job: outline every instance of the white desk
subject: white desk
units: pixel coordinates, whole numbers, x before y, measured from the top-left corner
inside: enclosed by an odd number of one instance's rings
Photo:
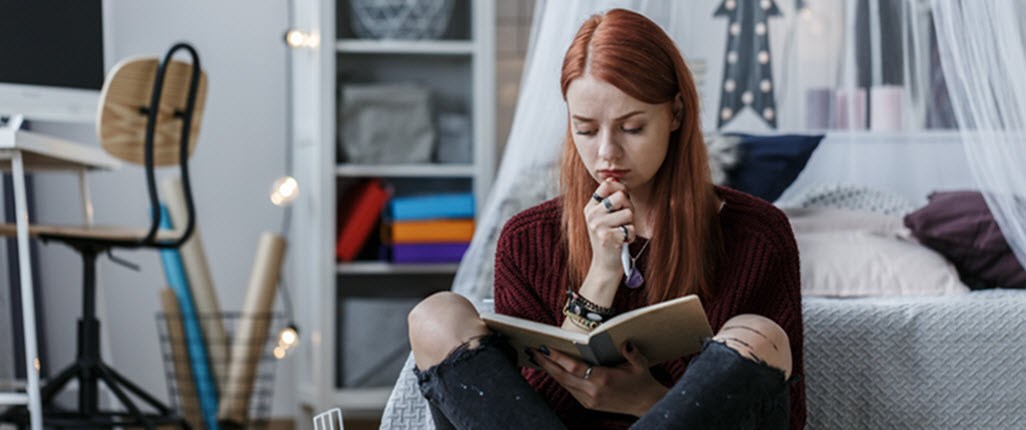
[[[83,210],[87,225],[92,223],[93,213],[86,180],[85,172],[89,170],[119,168],[121,163],[99,148],[86,146],[36,133],[20,130],[20,121],[15,120],[12,124],[0,127],[0,164],[5,171],[9,165],[13,181],[19,263],[20,283],[27,385],[25,393],[0,393],[0,404],[24,404],[28,406],[32,430],[42,430],[42,420],[39,375],[37,365],[37,352],[32,275],[29,247],[29,218],[25,185],[25,170],[39,171],[44,170],[78,171],[79,184],[83,199]]]

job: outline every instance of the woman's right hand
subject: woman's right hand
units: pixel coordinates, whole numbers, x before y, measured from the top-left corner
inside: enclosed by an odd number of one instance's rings
[[[598,275],[602,278],[608,279],[613,278],[619,280],[623,274],[623,269],[620,257],[623,244],[632,242],[636,236],[634,222],[635,209],[627,192],[626,186],[612,178],[608,178],[595,189],[594,195],[608,200],[612,210],[607,209],[603,202],[595,198],[591,198],[584,209],[584,213],[592,250],[592,260],[588,275]],[[626,228],[627,234],[625,238],[624,230],[621,226]]]

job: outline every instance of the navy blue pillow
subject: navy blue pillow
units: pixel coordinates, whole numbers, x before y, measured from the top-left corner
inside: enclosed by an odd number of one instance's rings
[[[739,146],[739,161],[727,174],[730,187],[758,197],[773,203],[792,183],[804,168],[809,158],[824,136],[820,135],[784,135],[762,136],[738,134],[741,139]]]

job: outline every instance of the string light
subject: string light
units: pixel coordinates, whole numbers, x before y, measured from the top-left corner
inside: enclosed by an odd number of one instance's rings
[[[299,185],[296,179],[290,176],[282,176],[276,180],[272,186],[270,197],[271,202],[277,206],[284,206],[289,204],[295,200],[299,194]]]
[[[319,37],[315,34],[308,33],[301,30],[291,29],[286,32],[284,36],[285,41],[288,46],[294,48],[316,48],[319,44]]]

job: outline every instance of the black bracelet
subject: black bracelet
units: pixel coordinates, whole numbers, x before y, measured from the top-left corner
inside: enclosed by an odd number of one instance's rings
[[[601,323],[613,317],[615,312],[610,308],[600,306],[590,301],[572,290],[568,289],[567,293],[568,297],[567,303],[565,307],[568,311],[585,319]]]

